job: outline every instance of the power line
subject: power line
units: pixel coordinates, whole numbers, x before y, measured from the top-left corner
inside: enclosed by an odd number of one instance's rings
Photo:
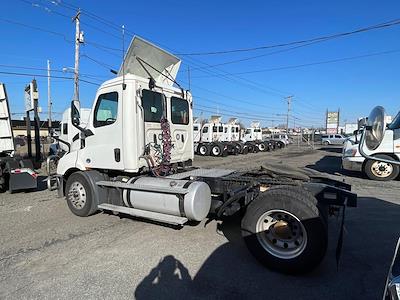
[[[325,41],[351,35],[370,31],[385,28],[391,27],[400,24],[400,19],[395,19],[393,20],[387,21],[383,23],[376,24],[350,31],[328,35],[311,38],[310,39],[300,40],[285,43],[256,47],[235,49],[219,51],[202,52],[186,53],[178,53],[175,55],[189,56],[212,55],[226,54],[230,53],[245,52],[275,48],[295,45],[302,44],[319,41]]]
[[[85,57],[95,63],[110,71],[115,69],[114,68],[114,67],[103,62],[101,62],[91,57],[86,54],[82,54],[81,58],[82,57]]]
[[[340,58],[332,59],[328,60],[309,63],[294,65],[276,67],[272,68],[255,70],[251,71],[247,71],[234,73],[231,74],[241,75],[246,74],[261,73],[266,72],[283,70],[299,68],[318,65],[347,61],[364,58],[369,57],[384,55],[396,53],[400,52],[400,49],[394,49],[396,50],[391,50],[360,55]],[[191,78],[202,78],[211,77],[213,76],[194,76]]]
[[[10,68],[17,69],[31,70],[46,71],[47,73],[47,69],[46,68],[32,67],[22,66],[12,65],[0,64],[0,67]],[[84,74],[80,73],[81,76],[85,76],[95,78],[109,78],[106,76],[97,75],[91,74]],[[50,71],[60,73],[65,73],[65,70],[53,69]],[[54,77],[52,76],[51,76],[49,77]]]
[[[253,114],[245,112],[240,112],[227,109],[223,108],[224,109],[220,109],[218,106],[218,110],[219,110],[231,113],[238,115],[241,115],[250,116],[254,118],[258,118],[263,120],[278,119],[283,119],[283,118],[277,115],[269,117],[264,116],[256,114]],[[201,107],[211,109],[215,109],[215,107],[205,106],[206,105],[195,104],[194,107]]]
[[[50,77],[48,75],[40,74],[23,73],[13,72],[0,71],[0,74],[10,75],[21,76],[40,77],[44,77],[46,78]],[[64,79],[68,79],[72,80],[75,78],[63,76],[50,76],[51,78]],[[80,80],[80,81],[86,83],[98,86],[98,84],[93,82],[81,79]]]

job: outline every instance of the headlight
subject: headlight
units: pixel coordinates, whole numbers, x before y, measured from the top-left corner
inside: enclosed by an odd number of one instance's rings
[[[357,149],[351,148],[353,149],[349,149],[344,152],[344,157],[354,157],[356,155],[357,151]]]

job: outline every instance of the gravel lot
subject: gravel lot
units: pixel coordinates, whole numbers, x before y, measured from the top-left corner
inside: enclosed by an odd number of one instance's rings
[[[76,298],[95,299],[105,298],[162,299],[198,298],[243,299],[381,299],[388,269],[400,228],[400,181],[380,183],[368,180],[357,174],[344,173],[340,168],[340,149],[324,148],[313,150],[293,147],[280,151],[222,158],[196,157],[195,166],[247,169],[259,166],[266,162],[280,162],[299,167],[308,167],[344,180],[353,185],[353,190],[359,194],[359,207],[346,210],[346,230],[340,267],[336,267],[335,250],[338,234],[339,220],[330,220],[330,243],[327,255],[320,267],[310,274],[296,277],[287,276],[272,272],[260,266],[248,252],[241,239],[237,221],[222,223],[212,222],[205,227],[203,223],[197,226],[187,226],[180,230],[110,214],[99,213],[87,218],[79,218],[70,213],[64,201],[56,197],[56,193],[45,190],[30,193],[0,194],[0,299],[25,299],[30,298],[53,299],[72,299]]]

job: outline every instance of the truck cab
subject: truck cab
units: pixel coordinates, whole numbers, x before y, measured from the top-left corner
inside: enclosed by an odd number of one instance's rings
[[[159,165],[162,159],[161,153],[166,150],[170,153],[169,162],[173,163],[189,161],[193,160],[192,98],[189,92],[173,86],[180,63],[179,59],[137,37],[131,45],[117,77],[103,83],[97,91],[87,123],[82,123],[81,111],[79,107],[73,107],[72,120],[73,125],[81,131],[78,147],[74,148],[59,160],[57,173],[62,174],[68,174],[68,169],[101,169],[112,170],[130,173],[138,173],[141,169],[153,165]],[[170,135],[166,137],[164,126],[169,126]],[[169,149],[165,149],[166,139],[169,144]],[[153,56],[158,59],[152,60]]]

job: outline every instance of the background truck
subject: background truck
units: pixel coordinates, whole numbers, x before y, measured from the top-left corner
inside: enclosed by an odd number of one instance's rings
[[[195,153],[204,156],[212,155],[213,156],[224,156],[228,154],[238,155],[239,154],[248,154],[248,147],[243,144],[240,140],[240,126],[236,123],[236,119],[230,119],[226,125],[221,122],[221,116],[211,116],[209,122],[203,123],[199,121],[199,119],[195,118],[193,126],[194,133],[194,143]]]
[[[262,152],[272,150],[276,149],[275,148],[275,144],[269,141],[265,140],[263,140],[262,134],[262,130],[259,122],[252,122],[250,127],[246,129],[244,135],[242,139],[245,144],[246,145],[255,152],[262,151]]]
[[[393,163],[372,159],[371,157],[386,159],[386,160],[391,159],[396,161],[400,161],[400,111],[389,125],[385,122],[389,119],[385,115],[384,120],[380,120],[384,128],[382,128],[381,140],[378,145],[376,142],[371,149],[364,149],[364,152],[371,158],[366,158],[359,152],[359,139],[358,134],[353,138],[346,140],[342,154],[342,167],[346,170],[362,172],[369,178],[374,180],[385,181],[396,179],[399,175],[400,171],[400,167]]]
[[[37,175],[33,168],[33,164],[31,160],[14,157],[15,151],[14,139],[11,122],[11,117],[7,95],[5,85],[0,82],[0,192],[7,190],[10,192],[21,190],[37,189]]]
[[[143,219],[176,226],[182,226],[188,223],[195,224],[202,221],[219,220],[235,215],[240,216],[243,238],[249,250],[263,265],[278,271],[288,273],[299,273],[306,272],[316,267],[324,257],[327,248],[328,236],[327,224],[329,215],[337,214],[347,206],[356,206],[357,196],[350,191],[351,187],[345,183],[307,174],[287,168],[265,168],[243,172],[227,169],[203,169],[190,166],[194,156],[193,148],[192,99],[191,93],[174,85],[180,62],[177,57],[140,38],[134,37],[117,77],[103,83],[97,91],[88,122],[84,128],[80,126],[80,103],[76,100],[71,103],[71,123],[81,131],[80,146],[72,149],[59,159],[56,173],[59,195],[65,197],[68,207],[75,215],[85,217],[99,210],[119,212]]]

